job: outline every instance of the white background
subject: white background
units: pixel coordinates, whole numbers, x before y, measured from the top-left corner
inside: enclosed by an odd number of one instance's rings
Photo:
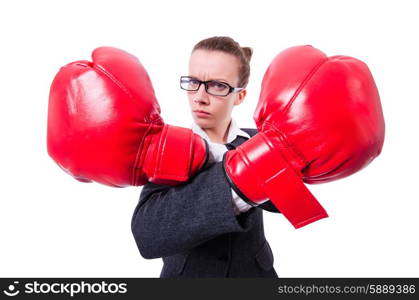
[[[147,260],[140,256],[130,230],[131,217],[138,200],[141,188],[117,189],[98,184],[83,184],[66,175],[49,157],[46,150],[47,103],[50,84],[59,67],[71,61],[90,58],[90,53],[95,47],[107,45],[121,48],[138,56],[150,74],[166,121],[174,125],[189,126],[191,122],[186,96],[178,87],[178,76],[186,74],[189,55],[193,45],[201,39],[216,35],[230,35],[243,46],[254,48],[247,100],[232,113],[240,127],[255,127],[252,119],[263,74],[272,58],[280,51],[293,45],[310,44],[330,55],[349,55],[364,60],[370,67],[380,92],[386,123],[386,138],[382,154],[365,169],[347,178],[331,183],[308,186],[331,216],[296,231],[281,215],[265,213],[265,231],[275,256],[275,267],[280,277],[419,276],[418,241],[419,215],[417,140],[419,101],[417,94],[419,49],[417,40],[418,16],[413,1],[216,1],[2,1],[0,5],[0,83],[1,93],[0,126],[1,134],[0,177],[0,276],[99,276],[158,277],[162,264],[161,259]]]

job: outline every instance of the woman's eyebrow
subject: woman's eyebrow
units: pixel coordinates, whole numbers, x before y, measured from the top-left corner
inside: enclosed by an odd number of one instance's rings
[[[213,80],[216,81],[221,81],[227,83],[229,83],[229,81],[225,79],[219,78],[211,78],[206,81],[209,81]],[[187,76],[201,80],[199,77],[199,76],[190,75],[190,74]]]
[[[230,82],[228,80],[219,78],[216,78],[211,80],[220,81],[227,83]]]
[[[234,85],[227,80],[219,78],[215,78],[211,79],[211,78],[205,81],[213,81],[214,81],[222,83],[227,84],[230,86],[232,86]],[[191,75],[187,75],[190,77],[201,81],[203,81],[205,80],[201,80],[199,77]]]

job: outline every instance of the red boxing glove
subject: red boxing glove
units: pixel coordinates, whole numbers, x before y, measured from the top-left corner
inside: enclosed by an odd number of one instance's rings
[[[331,181],[351,175],[367,165],[380,154],[384,140],[385,125],[378,91],[373,78],[366,64],[352,57],[342,56],[327,57],[324,53],[310,46],[299,46],[289,48],[277,55],[264,75],[260,97],[254,116],[259,133],[235,149],[228,152],[224,158],[225,171],[231,185],[242,198],[255,205],[267,197],[297,229],[328,215],[303,183],[319,183]]]
[[[186,181],[204,165],[208,156],[208,147],[205,141],[189,129],[164,124],[160,116],[160,108],[147,72],[136,57],[120,49],[108,47],[99,47],[92,52],[92,61],[77,61],[66,65],[61,68],[52,83],[49,98],[47,143],[48,153],[60,167],[78,180],[87,182],[94,181],[115,187],[140,186],[149,181],[159,184],[174,185]]]

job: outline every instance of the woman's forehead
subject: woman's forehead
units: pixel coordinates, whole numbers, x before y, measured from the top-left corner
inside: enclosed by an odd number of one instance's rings
[[[200,77],[201,80],[218,79],[231,80],[235,81],[238,76],[238,59],[231,54],[219,51],[207,50],[203,50],[199,49],[194,51],[191,55],[189,63],[189,75],[192,76]]]

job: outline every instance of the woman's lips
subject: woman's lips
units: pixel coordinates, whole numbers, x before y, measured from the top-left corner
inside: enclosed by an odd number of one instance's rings
[[[196,116],[200,118],[208,118],[210,115],[210,113],[200,110],[197,110],[193,111]]]

